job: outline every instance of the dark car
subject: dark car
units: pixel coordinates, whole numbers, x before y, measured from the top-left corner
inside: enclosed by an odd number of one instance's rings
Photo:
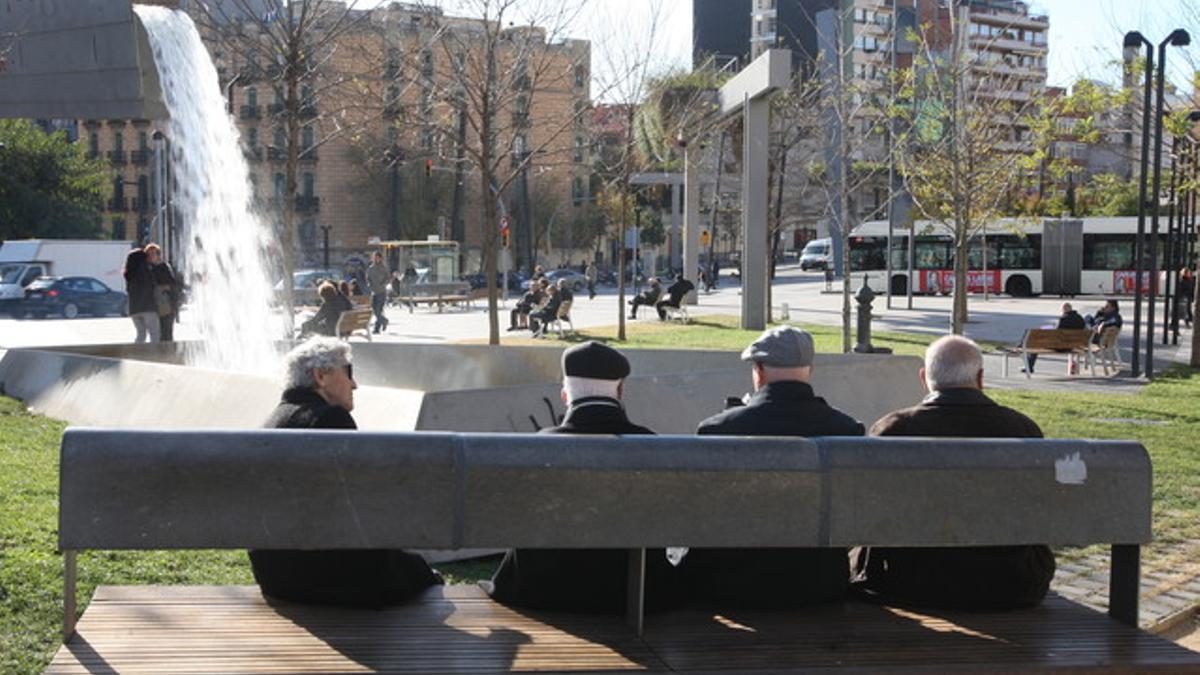
[[[41,319],[51,314],[59,314],[71,320],[81,314],[97,316],[113,315],[120,316],[127,314],[127,297],[124,292],[114,291],[97,279],[89,277],[40,277],[26,287],[17,313]]]

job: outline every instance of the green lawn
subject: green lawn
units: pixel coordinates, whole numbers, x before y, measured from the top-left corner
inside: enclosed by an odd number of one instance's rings
[[[57,647],[61,617],[61,557],[55,553],[58,452],[63,423],[27,413],[18,401],[0,396],[0,673],[34,673],[42,670]],[[1032,416],[1051,437],[1133,438],[1147,445],[1155,463],[1155,542],[1146,553],[1145,569],[1200,556],[1200,414],[1193,397],[1200,397],[1200,371],[1182,369],[1169,372],[1137,395],[1007,391],[992,391],[993,397]],[[84,607],[96,584],[246,584],[252,580],[243,552],[97,552],[80,555],[80,607]],[[652,347],[742,349],[754,333],[736,329],[729,319],[706,320],[672,330],[656,321],[631,325],[629,346]],[[451,583],[485,578],[496,563],[492,560],[438,567]],[[920,353],[930,336],[883,336],[877,341],[905,353]],[[815,329],[819,351],[837,352],[837,329]]]

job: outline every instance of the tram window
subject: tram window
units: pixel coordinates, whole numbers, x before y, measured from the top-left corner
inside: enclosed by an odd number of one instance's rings
[[[1041,235],[1020,236],[1016,235],[1004,235],[996,239],[999,247],[998,262],[995,268],[1002,269],[1039,269],[1041,265]]]
[[[908,266],[908,258],[907,237],[893,237],[892,248],[891,254],[893,270],[907,270]]]
[[[886,247],[886,237],[851,237],[850,260],[851,270],[858,271],[881,270],[886,269],[885,251]]]
[[[1084,253],[1083,268],[1097,270],[1125,270],[1134,268],[1134,235],[1120,234],[1084,234]]]

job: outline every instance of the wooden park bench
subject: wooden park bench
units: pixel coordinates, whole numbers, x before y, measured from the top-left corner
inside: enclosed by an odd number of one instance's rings
[[[439,314],[446,305],[456,305],[466,308],[470,307],[473,297],[469,283],[465,282],[417,284],[402,287],[401,293],[393,297],[393,303],[407,305],[410,312],[418,305],[425,305],[436,306]]]
[[[336,328],[336,333],[339,338],[348,339],[355,333],[361,331],[368,341],[372,341],[371,332],[369,327],[374,311],[369,307],[343,311],[339,316]]]
[[[1094,378],[1095,366],[1089,346],[1093,331],[1086,329],[1032,329],[1026,330],[1020,343],[1013,347],[1004,348],[1000,350],[1003,355],[1002,375],[1007,378],[1009,374],[1008,360],[1010,356],[1020,356],[1027,378],[1031,377],[1028,366],[1028,356],[1032,354],[1049,354],[1066,353],[1068,357],[1067,374],[1071,374],[1071,364],[1076,357],[1083,357]]]
[[[1144,448],[1133,442],[996,439],[625,437],[263,430],[241,431],[138,431],[71,428],[62,437],[59,545],[65,562],[64,643],[47,672],[123,672],[374,671],[641,670],[664,672],[809,672],[813,670],[1022,672],[1033,669],[1200,672],[1200,655],[1137,629],[1140,545],[1151,540],[1151,465]],[[911,609],[858,602],[788,611],[679,610],[642,617],[646,547],[848,547],[854,545],[1033,545],[1113,544],[1108,616],[1053,595],[1037,608],[994,613]],[[508,546],[628,549],[628,627],[617,617],[523,610],[497,605],[475,586],[434,587],[408,605],[382,610],[308,606],[263,598],[256,587],[101,587],[76,625],[76,560],[79,551],[129,549],[495,548]]]

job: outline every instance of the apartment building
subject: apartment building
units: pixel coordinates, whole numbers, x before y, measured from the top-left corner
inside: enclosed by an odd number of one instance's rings
[[[370,238],[423,238],[432,234],[460,241],[468,261],[478,260],[484,234],[479,172],[470,161],[471,153],[457,151],[457,107],[451,94],[465,83],[464,63],[478,63],[483,26],[477,18],[448,16],[435,8],[394,2],[376,9],[351,12],[352,29],[344,31],[317,56],[321,66],[299,86],[299,162],[294,206],[301,263],[319,263],[327,229],[332,261],[365,252]],[[529,157],[529,168],[507,191],[500,210],[528,224],[513,228],[536,240],[536,228],[554,218],[564,219],[587,204],[591,169],[590,104],[590,45],[587,41],[553,38],[540,27],[504,28],[501,55],[503,70],[514,86],[499,96],[502,105],[496,116],[497,148],[512,155],[511,163]],[[258,18],[234,17],[229,26],[202,26],[204,34],[241,135],[251,181],[263,216],[278,227],[282,220],[288,138],[283,123],[286,97],[279,67],[215,33],[219,30],[235,31],[243,40],[256,40]],[[113,169],[113,195],[105,218],[114,236],[133,236],[150,228],[154,124],[144,120],[85,120],[80,133],[91,154],[108,159]],[[473,149],[479,142],[469,131],[462,138]],[[524,67],[529,75],[511,76]]]

